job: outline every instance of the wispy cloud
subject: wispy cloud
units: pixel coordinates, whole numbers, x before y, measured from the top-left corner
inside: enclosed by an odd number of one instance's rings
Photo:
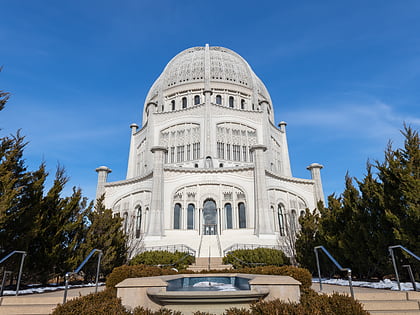
[[[315,106],[309,109],[307,108],[301,110],[284,112],[284,115],[297,126],[319,128],[325,132],[329,133],[329,137],[349,137],[353,138],[360,137],[373,140],[379,138],[390,137],[396,134],[396,131],[401,129],[404,122],[415,127],[420,127],[420,117],[411,116],[400,112],[394,107],[379,101],[367,103],[351,103],[328,104],[319,107]]]

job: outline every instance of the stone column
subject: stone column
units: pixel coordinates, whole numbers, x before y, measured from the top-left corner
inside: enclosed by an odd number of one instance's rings
[[[95,169],[98,174],[97,186],[96,193],[96,200],[101,197],[104,192],[105,192],[105,188],[104,186],[107,181],[108,174],[112,172],[113,171],[109,168],[105,166],[101,166]]]
[[[325,204],[321,176],[320,171],[323,167],[323,165],[317,163],[313,163],[306,168],[311,171],[311,176],[315,183],[314,190],[314,197],[315,205],[316,207],[318,201],[322,201]]]
[[[134,136],[138,129],[138,125],[134,123],[130,125],[131,131],[131,136],[130,147],[128,164],[127,173],[126,179],[132,178],[136,176],[136,147],[135,138]]]
[[[151,148],[153,155],[153,174],[152,191],[150,211],[150,219],[148,228],[147,232],[147,236],[161,237],[164,233],[164,222],[163,218],[164,212],[164,196],[163,185],[164,177],[163,168],[165,152],[167,151],[166,147],[160,146],[155,146]]]
[[[291,177],[292,175],[288,150],[288,146],[286,134],[286,129],[287,123],[283,121],[281,121],[278,125],[281,135],[281,149],[282,159],[281,163],[283,164],[282,167],[282,175],[285,176]]]
[[[268,197],[265,174],[265,162],[264,153],[267,149],[267,147],[263,145],[255,145],[251,147],[252,152],[254,152],[254,173],[255,215],[255,234],[259,236],[264,235],[273,234],[273,229],[270,218],[269,213],[269,206]]]

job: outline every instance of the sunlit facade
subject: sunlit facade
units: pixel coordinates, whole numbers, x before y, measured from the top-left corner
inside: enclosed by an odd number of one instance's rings
[[[243,245],[285,246],[288,234],[295,233],[298,228],[298,217],[306,208],[315,209],[317,201],[324,199],[320,174],[321,165],[315,163],[310,165],[311,179],[294,178],[291,171],[286,134],[286,122],[275,125],[272,101],[266,87],[243,58],[231,50],[221,47],[206,46],[186,49],[174,57],[151,87],[144,104],[142,127],[131,124],[131,139],[126,180],[107,182],[108,167],[98,167],[98,180],[97,197],[105,193],[105,205],[125,219],[124,229],[135,239],[141,239],[141,246],[147,248],[152,247],[183,244],[195,250],[198,257],[223,256],[223,251],[236,244]]]

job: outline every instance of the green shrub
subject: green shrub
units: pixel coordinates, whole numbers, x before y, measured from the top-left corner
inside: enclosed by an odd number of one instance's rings
[[[187,267],[195,261],[195,257],[185,252],[181,252],[177,251],[173,252],[165,251],[147,251],[139,254],[132,258],[129,263],[131,265],[137,265],[141,264],[153,266],[161,266],[167,268],[175,268],[179,270],[188,268]]]
[[[251,267],[257,264],[268,265],[280,266],[285,265],[290,265],[290,261],[288,257],[280,250],[273,249],[267,248],[258,248],[254,249],[241,249],[230,252],[223,258],[223,264],[231,264],[236,269],[244,267]]]
[[[127,278],[146,277],[165,275],[170,275],[178,273],[173,270],[169,269],[165,269],[153,266],[142,265],[138,265],[130,266],[124,265],[119,267],[114,268],[111,274],[109,274],[106,280],[106,284],[107,288],[115,288],[116,285]]]
[[[312,277],[310,273],[307,269],[290,266],[280,266],[282,267],[274,266],[263,266],[259,267],[247,268],[242,268],[235,271],[242,273],[256,274],[275,275],[289,276],[295,279],[301,283],[301,289],[311,288],[312,282]]]
[[[77,315],[81,314],[88,315],[107,315],[111,314],[118,315],[127,315],[131,314],[122,306],[120,299],[116,297],[114,290],[105,289],[104,291],[87,295],[70,300],[64,304],[59,304],[54,310],[52,314],[55,315]]]

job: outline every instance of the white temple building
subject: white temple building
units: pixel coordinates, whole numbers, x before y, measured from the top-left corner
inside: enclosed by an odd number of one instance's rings
[[[104,165],[98,168],[97,198],[105,193],[105,205],[124,218],[124,228],[131,238],[141,240],[141,247],[147,248],[172,245],[179,247],[183,245],[193,249],[198,257],[222,257],[225,250],[233,247],[266,246],[286,246],[288,234],[295,233],[298,228],[298,217],[306,208],[314,209],[319,200],[324,201],[320,171],[322,165],[314,163],[308,166],[312,179],[293,178],[289,157],[285,121],[275,125],[272,101],[266,87],[243,58],[233,51],[222,47],[206,47],[195,47],[182,51],[171,60],[151,87],[144,104],[142,126],[131,124],[131,139],[126,180],[107,182],[107,174],[112,171]]]

